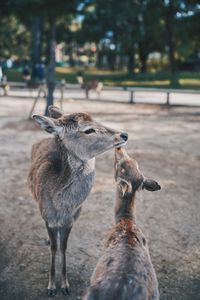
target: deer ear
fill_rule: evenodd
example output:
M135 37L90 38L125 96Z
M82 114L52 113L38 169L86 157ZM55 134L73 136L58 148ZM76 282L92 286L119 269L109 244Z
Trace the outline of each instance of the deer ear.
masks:
M149 191L156 191L161 189L161 186L155 181L151 179L145 179L143 183L143 189L145 189Z
M33 119L40 125L40 127L49 133L54 133L58 134L62 132L63 130L62 126L58 124L56 120L50 119L52 118L37 115L33 115Z
M49 115L49 116L55 119L60 118L62 115L62 113L58 107L51 105L48 107Z
M120 178L120 180L118 182L118 187L121 191L123 196L127 193L131 193L132 191L132 187L131 183L125 180Z

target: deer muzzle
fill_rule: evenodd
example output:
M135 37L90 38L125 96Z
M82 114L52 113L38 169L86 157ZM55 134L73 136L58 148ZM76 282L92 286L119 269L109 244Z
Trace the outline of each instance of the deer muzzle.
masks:
M115 140L115 148L125 145L128 139L128 134L124 132L117 134Z

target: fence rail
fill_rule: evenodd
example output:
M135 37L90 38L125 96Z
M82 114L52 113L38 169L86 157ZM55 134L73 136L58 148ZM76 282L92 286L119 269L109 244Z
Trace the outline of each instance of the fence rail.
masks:
M155 88L133 87L125 87L127 88L114 86L113 87L109 86L104 86L102 92L107 91L116 92L120 91L122 92L126 92L129 94L128 99L129 103L135 103L136 94L143 92L156 93L161 93L166 95L165 102L165 104L170 105L170 101L172 93L173 94L193 94L200 95L200 90L188 89L179 89L159 88ZM76 92L81 90L81 88L79 84L68 84L70 83L65 84L61 81L57 82L56 83L56 90L60 90L60 100L63 101L64 97L64 93L68 91L72 91ZM44 84L39 84L38 82L38 86L32 85L34 86L28 85L24 82L8 82L7 85L9 85L10 89L25 89L34 90L38 92L38 94L36 98L38 98L41 91L41 86L44 91ZM4 89L5 85L6 84L2 84L1 83L0 88ZM6 94L8 94L8 90L7 89ZM200 102L199 100L199 104L200 106Z
M104 86L103 91L124 91L129 92L129 102L131 103L135 103L135 93L143 92L147 92L152 93L150 92L162 93L166 94L166 104L169 105L170 105L170 95L173 94L199 94L200 96L200 90L186 89L181 89L155 88L151 88L129 87L125 88L121 87L116 87ZM66 90L73 90L80 89L80 85L68 84L67 83ZM200 106L200 102L199 100L199 104Z

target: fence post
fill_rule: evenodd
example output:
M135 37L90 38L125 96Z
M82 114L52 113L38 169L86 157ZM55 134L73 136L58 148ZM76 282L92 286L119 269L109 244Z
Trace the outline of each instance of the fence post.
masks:
M134 103L134 91L131 90L130 93L130 103Z
M167 95L166 102L167 105L170 105L170 93L171 92L167 91Z

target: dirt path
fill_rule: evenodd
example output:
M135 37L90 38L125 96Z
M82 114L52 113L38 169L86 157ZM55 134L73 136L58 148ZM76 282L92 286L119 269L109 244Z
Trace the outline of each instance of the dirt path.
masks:
M138 220L149 241L152 259L157 272L162 300L200 300L200 220L199 216L200 204L200 108L167 108L158 106L119 104L102 104L98 102L74 101L65 102L64 108L65 112L88 111L100 122L129 132L128 152L136 157L144 173L158 180L162 187L161 192L153 193L143 192L138 195L137 206L137 212ZM0 300L10 300L47 299L45 292L47 283L49 263L49 250L45 243L47 236L46 231L38 210L27 188L26 179L30 161L30 152L32 144L48 134L35 129L33 123L25 120L31 105L28 99L1 98L0 125L0 230L1 237L0 244ZM95 185L83 208L81 216L74 227L70 237L67 256L68 268L68 275L71 285L71 295L66 299L73 300L80 299L83 291L89 282L89 278L100 254L105 234L113 222L113 206L115 194L115 185L113 177L113 152L111 151L97 158L97 173ZM42 113L44 108L43 102L38 107L37 113ZM67 298L58 293L55 299L62 299Z

